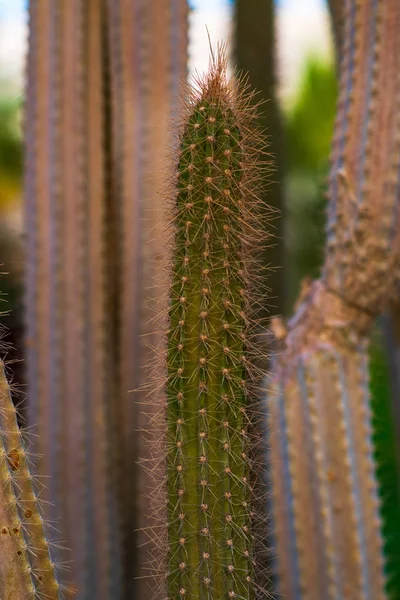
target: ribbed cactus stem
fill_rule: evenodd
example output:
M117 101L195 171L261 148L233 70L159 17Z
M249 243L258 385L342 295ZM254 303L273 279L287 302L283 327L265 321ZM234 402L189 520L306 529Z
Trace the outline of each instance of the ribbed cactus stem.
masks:
M27 313L28 420L35 429L35 452L39 455L36 472L49 478L42 497L49 502L47 513L56 522L64 543L57 548L58 557L71 566L66 575L69 585L77 591L79 600L94 595L98 598L119 598L121 593L120 524L116 495L116 447L112 417L116 404L112 395L114 363L109 357L110 340L107 272L105 266L106 240L105 139L103 49L106 42L104 33L105 8L96 0L76 0L65 2L32 0L29 5L30 25L26 110L26 176L25 201L27 264L26 295Z
M165 522L163 517L156 525L153 514L149 516L148 499L155 495L159 482L154 480L146 469L137 467L138 457L146 467L149 463L154 413L158 414L164 399L163 393L154 395L150 404L146 403L146 391L136 391L143 386L146 376L146 368L152 360L152 349L158 345L163 332L154 326L155 307L165 313L167 288L162 266L165 247L161 224L165 221L166 206L162 195L167 159L167 149L174 141L168 123L179 103L179 96L186 79L187 62L188 5L186 0L162 0L158 2L143 0L108 0L111 70L110 74L112 134L112 199L115 221L107 231L116 237L109 248L111 275L118 300L115 346L118 357L118 404L120 411L119 427L121 447L120 489L123 500L125 570L128 574L128 594L145 599L153 596L154 591L148 581L149 563L155 561L158 543L153 534Z
M233 83L226 82L224 57L222 53L213 63L209 74L193 94L184 127L178 164L173 272L169 310L167 404L168 442L167 466L168 498L168 597L197 599L252 598L254 593L253 580L254 569L251 496L250 436L249 431L251 386L254 375L249 354L249 270L252 265L248 253L258 246L259 234L254 212L255 199L251 192L254 181L251 121L252 111Z
M369 328L369 317L364 315L363 321L357 320L356 311L345 313L341 300L332 296L320 282L315 282L308 297L300 307L297 326L290 330L286 342L287 346L274 375L278 382L269 403L271 426L271 455L273 486L273 505L276 522L277 551L279 556L277 568L280 579L280 592L291 598L310 599L343 597L373 599L385 598L382 545L377 488L372 448L371 419L369 403L367 338L360 332ZM334 316L347 314L340 328L336 328ZM360 331L350 332L354 321L360 326Z
M12 402L8 383L5 375L3 362L0 366L0 596L2 600L57 599L61 598L61 588L55 576L54 566L50 556L49 546L45 536L43 520L29 465L29 455L17 422L16 410Z
M281 386L270 399L271 460L276 538L277 570L280 577L280 591L297 600L351 598L362 600L386 598L386 582L382 546L376 471L372 448L372 425L368 379L368 339L377 316L383 313L396 292L400 246L400 197L397 183L400 159L399 78L400 40L395 30L400 21L400 4L395 0L346 0L343 5L343 37L339 101L333 145L329 190L327 241L321 278L303 289L286 334L281 327L276 329L283 347L273 373Z

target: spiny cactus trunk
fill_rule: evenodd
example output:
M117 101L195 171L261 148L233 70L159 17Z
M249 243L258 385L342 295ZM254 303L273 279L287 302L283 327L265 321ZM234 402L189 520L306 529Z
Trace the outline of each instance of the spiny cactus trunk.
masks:
M119 534L120 528L117 506L113 432L109 425L113 402L109 391L114 375L114 365L108 354L112 344L107 331L105 263L105 197L104 186L102 26L103 14L101 4L95 0L75 0L66 3L34 1L30 2L30 37L26 129L27 146L25 207L27 242L27 305L29 422L38 426L35 450L39 453L38 473L50 476L45 497L53 503L49 508L49 514L61 531L68 551L60 551L61 559L71 564L70 585L79 591L79 598L119 598L121 591Z
M48 544L45 534L42 514L39 504L40 492L35 488L30 470L29 452L17 423L16 410L13 404L2 361L0 367L0 597L4 600L62 599L61 587L56 578Z
M29 423L38 425L39 473L51 475L47 497L56 505L50 511L64 535L69 552L61 551L62 559L71 563L70 584L78 590L78 598L119 598L136 593L144 599L151 591L146 584L145 557L153 552L152 543L145 544L147 533L137 533L137 528L147 528L147 497L154 490L136 466L139 456L146 458L147 448L139 430L150 428L142 395L127 393L142 384L143 368L150 360L148 347L158 343L152 322L155 305L163 291L158 263L164 248L156 227L165 210L157 189L163 175L164 157L171 138L167 125L186 74L187 0L176 0L151 3L140 0L103 1L81 0L65 2L33 0L30 4L30 38L26 116L26 168L27 296Z
M148 366L152 359L152 348L158 346L161 334L156 331L154 320L157 311L165 310L166 286L160 268L160 261L165 255L165 243L160 226L164 220L166 208L163 197L168 149L173 142L169 121L176 111L179 98L185 84L187 65L188 6L186 0L164 0L157 2L126 0L108 0L110 30L114 184L112 195L116 206L119 237L120 268L118 285L120 292L118 311L119 394L121 406L122 466L120 488L123 498L124 525L126 545L126 571L141 576L135 582L132 577L128 583L131 596L134 592L144 599L153 596L152 581L147 567L142 564L153 560L157 550L149 519L149 500L156 492L157 483L153 483L145 468L137 468L138 457L146 465L150 458L152 420L163 402L163 394L158 394L148 406L144 391L136 391L143 386ZM136 549L139 545L142 549L139 556Z
M345 30L341 66L341 87L333 146L329 193L327 246L321 279L303 292L285 338L281 334L283 351L276 363L274 374L279 383L269 400L274 514L276 519L277 565L282 592L299 599L348 597L362 599L386 598L375 465L373 461L368 383L368 338L377 315L382 313L396 290L400 236L399 195L397 185L400 151L398 140L400 131L399 92L400 42L395 30L400 23L400 7L396 1L372 0L363 3L347 0L344 9Z
M255 266L249 253L260 251L260 231L254 187L258 182L254 150L257 135L251 128L252 115L251 98L242 97L240 84L226 81L224 54L213 60L210 72L194 92L187 108L177 173L177 189L174 226L173 273L169 309L167 400L168 588L167 597L198 599L253 598L255 591L251 491L255 476L249 460L252 450L249 426L252 417L251 406L257 374L249 347L252 296L249 292L249 280Z

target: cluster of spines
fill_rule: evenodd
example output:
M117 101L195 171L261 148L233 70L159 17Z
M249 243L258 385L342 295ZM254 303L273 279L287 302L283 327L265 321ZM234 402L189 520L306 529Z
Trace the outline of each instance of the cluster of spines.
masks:
M252 266L251 251L259 252L260 234L254 191L254 154L248 143L256 144L259 136L248 127L254 111L240 94L240 88L226 82L224 57L219 55L205 81L199 81L199 91L193 94L183 127L177 174L174 223L173 272L169 304L169 330L167 344L167 436L168 582L168 598L253 598L256 594L254 575L254 511L251 494L254 478L251 429L254 394L258 373L250 351L251 305L248 280Z
M49 544L45 534L45 526L42 515L40 495L37 491L31 471L31 461L28 449L18 425L16 411L11 398L10 390L6 377L3 362L0 366L0 498L1 505L0 510L0 590L2 597L29 600L34 598L59 600L63 597L62 588L56 577Z

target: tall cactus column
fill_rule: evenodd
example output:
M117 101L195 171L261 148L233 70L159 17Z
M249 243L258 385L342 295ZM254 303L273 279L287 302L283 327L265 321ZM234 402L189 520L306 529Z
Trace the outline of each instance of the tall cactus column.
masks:
M250 428L257 372L249 346L251 315L255 300L249 288L252 275L258 280L254 259L260 251L261 228L257 218L260 210L254 188L259 180L254 149L257 136L251 125L254 114L250 98L241 97L240 84L226 81L224 54L213 60L210 72L195 91L187 108L177 170L177 194L175 200L175 238L173 254L173 271L169 309L167 403L168 582L167 597L195 599L253 598L255 594L254 532L251 493L254 477L251 461L252 450Z
M78 590L78 598L121 598L121 582L119 536L120 526L116 501L116 484L113 434L110 413L114 404L110 393L111 383L115 377L113 361L109 354L113 344L108 331L106 305L105 249L104 122L102 3L95 0L73 0L69 2L31 0L30 5L30 30L26 119L26 179L25 202L27 248L27 346L29 422L36 426L35 451L39 454L38 473L49 477L45 499L51 502L47 513L63 536L59 551L60 559L71 566L66 578L71 588Z
M102 1L92 0L32 0L30 4L30 37L26 117L26 184L28 377L30 424L37 424L37 450L43 458L38 465L39 472L51 476L47 498L56 505L49 511L66 537L65 544L72 552L60 551L64 560L71 564L70 584L77 589L79 600L91 597L116 599L136 592L143 598L152 591L146 584L145 556L147 548L147 497L154 492L137 464L139 457L146 458L148 445L139 431L150 427L142 394L128 394L139 387L150 359L149 347L156 345L159 335L154 332L153 313L165 288L159 276L160 257L165 250L157 227L165 208L158 191L164 176L165 154L172 138L167 125L186 75L187 0L165 0L155 3L139 0ZM161 396L148 411L154 410L162 401Z
M304 288L286 335L277 327L283 349L274 368L274 392L269 398L271 436L270 440L277 563L282 593L293 599L339 598L377 599L386 597L378 496L373 457L368 382L368 337L376 316L383 311L394 292L399 273L400 201L397 182L400 157L400 119L399 92L400 42L395 31L400 23L400 7L396 1L369 0L363 3L347 0L344 9L345 25L341 71L341 87L333 146L329 193L327 240L325 262L320 280Z
M121 407L121 430L122 464L120 487L123 498L126 570L139 576L135 582L132 577L128 585L143 599L153 596L151 564L157 552L156 525L149 517L149 498L155 495L158 483L154 483L146 469L149 463L151 442L151 425L164 400L162 392L147 403L145 391L136 391L143 386L148 369L153 359L153 350L161 340L155 322L156 313L166 310L167 287L161 266L166 250L162 226L166 212L165 193L169 149L174 142L169 121L175 114L185 85L187 66L188 7L186 0L162 0L158 2L143 0L109 0L108 5L111 58L112 118L113 126L113 197L118 234L119 272L118 336L117 349L119 357L118 371L119 399ZM143 548L138 557L136 546ZM138 458L144 466L137 468Z

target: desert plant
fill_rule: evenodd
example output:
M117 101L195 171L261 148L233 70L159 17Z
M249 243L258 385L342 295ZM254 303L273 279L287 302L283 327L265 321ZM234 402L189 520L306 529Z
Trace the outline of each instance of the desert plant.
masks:
M50 475L45 498L52 502L48 513L65 536L65 548L58 549L62 559L72 566L67 578L80 599L132 597L133 589L144 599L147 592L142 566L146 549L142 529L146 529L148 512L144 496L152 491L136 464L139 456L146 455L147 447L138 431L147 426L140 396L127 393L142 383L144 365L150 360L148 347L156 343L157 333L153 334L153 301L163 292L157 282L158 256L164 249L154 230L163 213L163 203L157 193L165 153L171 137L166 124L176 105L180 86L186 75L187 0L151 3L138 0L78 0L71 2L32 0L29 5L30 17L25 120L26 158L25 211L26 229L26 303L29 424L37 425L35 449L39 456L37 473Z
M253 442L254 402L257 396L257 355L252 347L254 309L257 304L257 289L263 276L257 269L257 258L262 252L263 231L260 221L265 212L257 197L257 186L262 176L258 170L259 134L252 124L256 114L252 95L239 80L226 81L226 56L222 48L212 62L209 73L193 89L186 107L177 170L174 216L173 270L169 304L169 329L167 338L167 470L168 518L167 595L171 598L254 598L257 588L254 578L256 509L251 493L257 472L251 459L255 456Z
M5 600L62 599L62 588L57 580L48 542L46 538L38 488L30 471L31 460L28 446L18 426L15 406L11 399L10 387L7 381L3 361L0 365L0 597Z
M119 490L121 494L125 537L125 572L131 574L127 583L131 598L134 591L144 599L154 593L149 585L148 572L142 565L158 551L150 531L148 498L155 494L158 485L137 462L139 457L145 464L152 442L151 424L163 401L162 395L152 397L152 404L146 404L144 387L148 365L152 362L152 349L158 346L161 335L154 322L156 312L165 310L166 287L162 269L165 247L161 225L167 212L163 194L169 147L175 142L169 120L176 114L187 75L188 9L187 0L165 0L158 2L131 0L108 0L111 102L111 163L110 168L111 200L108 216L112 224L108 229L109 259L108 273L116 299L113 312L115 333L113 338L118 358L117 373L118 396L120 404L118 429L120 434L121 466ZM134 581L132 574L141 576Z
M258 91L253 101L260 104L257 113L258 124L265 132L268 142L268 155L263 158L274 171L273 177L267 177L264 193L264 203L275 210L275 219L270 210L267 225L269 229L266 234L274 233L274 243L266 249L263 260L268 269L265 273L270 291L264 302L264 315L281 314L285 311L284 276L282 267L284 259L283 243L284 203L283 126L281 112L277 97L275 19L276 6L273 0L236 0L234 18L234 63L238 69L248 76L250 85Z
M282 325L277 329L283 349L275 368L275 397L270 396L271 460L273 467L273 496L278 558L277 567L281 581L281 592L293 598L386 598L377 484L373 456L368 371L368 339L376 317L384 310L390 297L395 294L398 275L399 230L397 189L399 112L396 100L399 90L396 75L400 58L400 45L393 26L400 17L400 8L396 2L369 1L362 4L348 0L344 8L345 26L338 109L333 145L329 192L327 238L324 264L320 280L304 286L286 336Z

